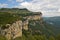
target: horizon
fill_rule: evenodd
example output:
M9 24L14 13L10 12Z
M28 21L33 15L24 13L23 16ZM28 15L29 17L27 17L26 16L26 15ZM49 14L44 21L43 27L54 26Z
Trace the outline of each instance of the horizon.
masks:
M42 12L43 14L43 16L49 17L60 16L60 0L1 0L3 1L0 0L0 8L21 8L19 9L24 8L25 8L29 10L29 11L36 12Z
M58 15L56 13L58 13L59 14L60 12L46 12L45 13L41 12L42 13L42 17L60 17L60 15ZM26 9L31 12L33 11L31 11L26 8L15 8L18 9ZM14 9L12 8L4 8L7 9ZM52 14L53 13L54 13L57 15L53 15ZM48 13L52 13L50 14L49 14L46 13ZM47 15L46 15L44 14L48 14ZM1 7L0 9L2 9Z

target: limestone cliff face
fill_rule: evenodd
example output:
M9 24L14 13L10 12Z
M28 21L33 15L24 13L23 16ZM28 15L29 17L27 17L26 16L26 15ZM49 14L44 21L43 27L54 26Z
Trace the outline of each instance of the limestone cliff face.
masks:
M22 21L18 20L20 21L16 21L15 23L10 24L6 24L6 28L7 27L9 28L1 29L2 31L0 32L4 34L2 35L6 35L4 36L9 40L12 38L13 39L17 37L21 37L22 35Z
M6 28L1 28L1 34L5 36L7 39L8 40L15 39L17 37L21 37L22 35L22 29L27 30L28 30L28 20L23 21L23 23L20 19L19 21L17 21L11 24L6 24L4 27Z
M38 12L36 12L31 15L24 17L25 19L30 20L40 20L42 17L42 13Z
M21 37L22 35L22 29L26 30L30 29L28 28L29 20L39 20L43 17L41 17L41 13L37 14L39 13L34 13L36 14L24 17L26 20L22 21L23 20L19 20L11 24L7 24L6 23L5 28L1 28L1 34L5 36L8 40L15 39L17 37Z
M25 30L28 30L28 24L29 24L28 20L23 21L23 22L22 26L23 24L22 28Z

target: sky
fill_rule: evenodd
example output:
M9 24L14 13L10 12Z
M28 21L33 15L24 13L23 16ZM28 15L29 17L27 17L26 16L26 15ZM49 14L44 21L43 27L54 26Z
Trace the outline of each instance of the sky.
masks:
M37 12L42 12L44 18L45 17L49 17L60 16L60 0L0 0L0 8L26 8L30 11Z

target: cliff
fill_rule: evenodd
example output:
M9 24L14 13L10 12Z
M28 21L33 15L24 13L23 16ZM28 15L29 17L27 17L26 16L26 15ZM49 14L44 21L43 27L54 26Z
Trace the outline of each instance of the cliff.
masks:
M42 14L38 12L34 13L32 14L34 15L31 15L23 17L23 19L26 19L24 21L20 20L18 20L11 24L7 24L1 27L0 30L1 30L0 33L6 37L7 39L8 40L15 39L17 37L22 37L22 30L28 30L29 28L28 23L29 25L29 20L41 20L42 18Z
M22 36L22 21L18 20L20 21L15 21L17 22L11 24L7 24L6 23L5 28L1 28L1 34L5 36L8 40L12 39L10 38L14 39L14 38Z

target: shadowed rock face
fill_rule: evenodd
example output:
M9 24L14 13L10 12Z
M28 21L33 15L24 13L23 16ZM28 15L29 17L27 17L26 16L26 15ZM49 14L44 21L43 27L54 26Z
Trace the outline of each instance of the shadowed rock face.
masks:
M11 24L7 24L3 27L1 27L1 34L5 36L8 40L15 39L17 37L21 37L22 35L22 29L27 30L28 30L29 19L30 20L40 20L42 18L42 14L38 12L34 13L32 14L34 15L27 16L22 18L27 19L23 21L21 20L19 20ZM5 28L4 29L4 27L5 27Z

